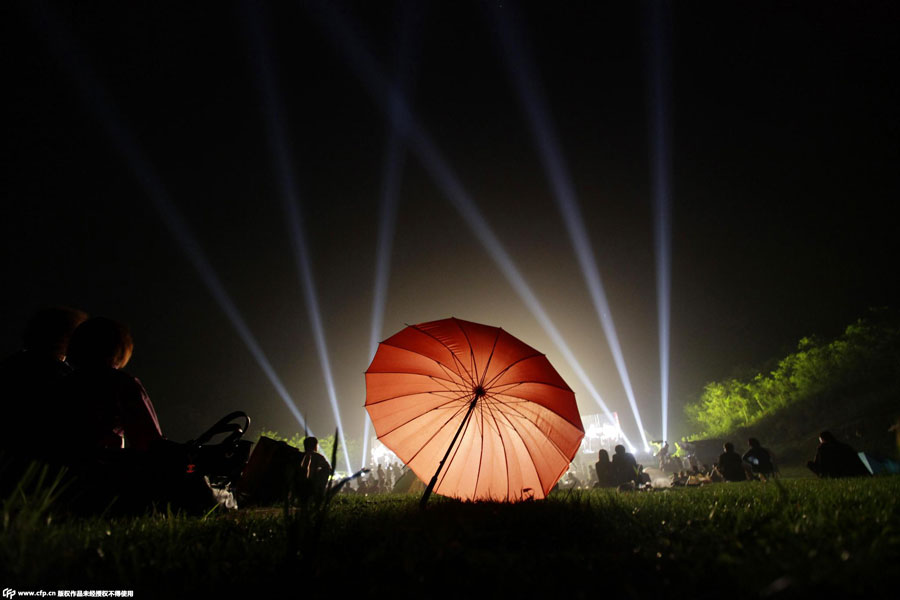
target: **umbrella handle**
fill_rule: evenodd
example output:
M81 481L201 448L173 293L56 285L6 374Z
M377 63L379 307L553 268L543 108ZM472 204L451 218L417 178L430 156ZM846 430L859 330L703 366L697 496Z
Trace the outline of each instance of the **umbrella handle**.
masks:
M473 411L478 399L482 396L476 393L475 397L471 401L467 412L464 418L444 456L440 462L437 470L428 485L420 501L420 509L424 509L431 494L437 482L440 473L456 441L469 419Z

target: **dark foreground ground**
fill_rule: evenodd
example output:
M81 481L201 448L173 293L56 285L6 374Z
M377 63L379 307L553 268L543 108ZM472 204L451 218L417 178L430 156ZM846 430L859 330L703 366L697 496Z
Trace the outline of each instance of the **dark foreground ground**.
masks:
M56 518L40 497L5 501L0 542L0 587L21 590L134 590L134 598L232 596L235 592L267 597L320 595L343 597L447 597L463 591L466 597L482 597L486 591L507 597L710 598L894 597L900 556L900 476L862 480L824 481L785 478L776 483L715 484L703 488L621 493L610 490L564 493L544 501L507 505L434 500L424 512L418 509L416 496L337 497L325 514L300 511L287 516L283 509L247 510L199 518L160 514L123 520Z

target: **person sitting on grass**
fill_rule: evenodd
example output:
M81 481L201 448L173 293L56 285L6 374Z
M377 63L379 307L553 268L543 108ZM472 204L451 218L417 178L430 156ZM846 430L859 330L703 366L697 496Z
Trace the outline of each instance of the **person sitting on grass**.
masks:
M836 478L862 476L870 476L869 472L854 449L850 446L838 441L830 431L823 431L819 437L820 444L817 449L815 459L806 464L819 478Z
M43 460L53 459L43 444L37 443L36 433L46 431L47 410L60 381L72 372L71 366L65 362L70 338L74 330L87 319L87 315L80 310L63 307L41 309L28 320L23 336L23 349L0 362L0 406L9 425L6 432L0 438L0 452L24 461L36 459ZM8 478L11 473L4 473Z
M615 485L612 473L612 467L607 450L601 449L598 453L598 460L595 464L595 468L597 476L597 480L596 487L611 487Z
M88 317L79 310L63 307L40 309L27 322L22 341L22 349L0 361L0 406L7 426L0 440L0 498L8 498L33 461L62 465L47 434L47 411L59 382L73 371L65 361L70 336L76 327Z
M566 474L564 478L564 489L582 489L582 483L578 477L574 466L570 465L570 470Z
M742 460L749 464L752 474L764 480L773 477L776 471L770 452L761 446L757 438L749 438L748 442L749 450L743 455Z
M747 476L741 456L734 450L734 444L727 441L724 445L724 452L720 456L716 468L724 480L729 482L746 481Z
M614 484L618 486L630 482L639 483L638 465L633 454L626 451L625 447L620 444L615 447L615 453L612 458L611 468Z
M301 476L308 487L309 492L316 498L321 498L324 494L328 479L332 472L332 468L328 461L323 455L318 452L318 440L314 437L308 437L304 439L304 450L303 457L300 464L301 472Z
M126 326L108 318L96 317L83 322L73 333L68 348L68 359L75 371L62 381L60 403L56 421L59 439L65 442L66 449L74 456L103 449L123 449L127 443L130 448L144 452L154 443L163 439L158 417L147 392L140 380L121 370L130 360L133 350L133 341Z
M75 370L60 381L52 400L46 408L45 422L46 444L59 463L69 467L73 476L69 509L77 513L91 514L110 508L120 514L135 514L145 511L156 500L178 503L181 491L166 470L167 465L153 450L162 450L171 443L163 437L154 406L140 380L123 371L133 352L133 341L126 326L108 318L96 317L84 321L73 333L69 342L67 360ZM184 471L174 471L174 481L180 482Z

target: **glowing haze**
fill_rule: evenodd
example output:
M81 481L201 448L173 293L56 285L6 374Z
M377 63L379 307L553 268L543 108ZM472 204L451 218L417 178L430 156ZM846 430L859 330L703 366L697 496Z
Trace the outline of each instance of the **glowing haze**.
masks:
M900 99L895 9L885 2L855 13L823 5L783 6L774 20L766 7L672 3L653 20L646 3L502 3L499 16L514 23L520 41L506 52L488 6L446 3L431 5L414 29L410 68L400 66L404 3L238 3L213 11L186 3L177 13L127 2L90 5L33 2L12 4L8 14L7 128L9 153L3 218L5 310L1 352L14 352L26 317L41 305L68 304L130 324L136 348L129 370L145 383L168 436L187 441L230 410L245 409L257 428L302 434L305 421L321 437L341 426L354 468L363 454L365 372L376 341L413 324L453 317L500 327L543 353L575 393L580 413L615 417L633 444L688 433L680 408L709 382L777 357L805 334L831 335L873 306L898 304L894 260L900 251L889 208L900 193L896 128ZM267 15L262 44L249 33L257 7ZM415 67L406 90L400 74Z

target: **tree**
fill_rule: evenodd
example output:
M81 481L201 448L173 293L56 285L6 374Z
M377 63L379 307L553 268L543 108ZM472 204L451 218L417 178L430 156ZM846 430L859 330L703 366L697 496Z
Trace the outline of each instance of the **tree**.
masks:
M725 437L741 427L746 427L787 407L827 398L838 398L843 390L859 390L889 382L900 382L900 326L895 318L885 318L884 314L878 313L866 320L861 319L847 327L839 337L827 343L815 337L804 337L798 343L796 351L778 361L775 369L767 374L760 372L748 376L707 383L698 399L685 406L685 413L701 437Z

